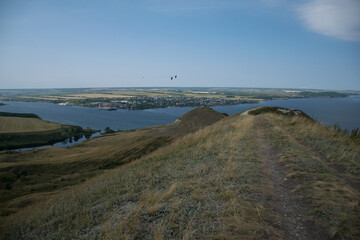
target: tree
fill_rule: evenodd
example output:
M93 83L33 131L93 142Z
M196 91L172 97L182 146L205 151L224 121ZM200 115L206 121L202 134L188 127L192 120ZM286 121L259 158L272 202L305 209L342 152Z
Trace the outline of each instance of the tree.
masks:
M103 130L105 130L105 133L113 133L116 132L109 127L107 127Z

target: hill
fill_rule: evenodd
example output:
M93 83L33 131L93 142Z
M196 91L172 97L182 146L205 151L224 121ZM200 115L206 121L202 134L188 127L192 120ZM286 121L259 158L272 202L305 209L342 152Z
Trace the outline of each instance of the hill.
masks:
M187 134L188 133L194 132L202 128L215 123L216 122L226 117L225 116L225 115L215 111L208 107L206 107L202 106L204 107L199 107L192 110L188 112L176 120L173 124L169 125L169 126L168 130L172 131L172 133L178 136L183 136Z
M233 115L173 141L168 145L127 164L117 167L69 189L56 193L45 202L27 207L3 219L1 232L6 239L51 239L56 238L75 239L277 239L359 239L360 235L360 195L359 191L360 173L360 151L358 139L352 139L332 129L307 118L273 113L266 113L255 115ZM100 140L108 141L107 136L90 142L100 147ZM87 151L77 153L79 158ZM116 135L108 137L115 140Z
M312 118L305 113L299 110L294 109L290 109L279 107L259 107L251 109L250 109L245 112L251 115L257 115L267 113L273 113L288 116L296 116L306 118L310 120L312 120Z
M60 192L69 186L78 184L106 171L110 169L130 162L154 151L175 141L189 132L195 132L201 128L214 123L215 121L225 117L224 115L205 107L201 107L193 110L184 115L180 124L173 124L146 128L108 134L90 140L83 143L74 145L68 148L60 148L48 147L31 151L16 152L6 151L0 152L0 179L1 183L0 194L0 210L2 216L10 215L23 207L45 198L55 193Z

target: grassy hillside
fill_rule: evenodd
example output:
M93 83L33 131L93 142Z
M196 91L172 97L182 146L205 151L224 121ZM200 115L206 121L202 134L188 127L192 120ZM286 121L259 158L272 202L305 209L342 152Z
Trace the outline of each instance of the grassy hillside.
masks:
M8 239L166 239L360 239L360 195L359 191L360 173L360 152L359 141L343 135L314 121L298 116L287 116L271 113L255 115L234 115L218 121L212 125L173 141L168 145L127 164L123 165L66 190L57 192L48 197L48 201L26 207L16 213L2 219L2 237ZM115 134L110 136L90 141L93 147L108 155L114 152L108 152L122 141L117 141L109 149L99 142L113 142L122 134ZM2 158L2 166L8 164L13 166L28 161L41 162L24 155L7 161ZM83 144L84 151L73 152L63 163L84 157L84 161L90 158L86 153L90 146ZM159 127L140 130L153 134L161 132ZM53 154L50 159L55 164L64 153ZM50 154L51 149L45 149L42 154ZM113 155L114 159L120 159L122 155Z
M202 107L186 113L181 119L181 125L178 120L173 124L108 134L101 137L97 137L86 142L74 145L68 148L57 148L49 147L32 151L16 152L10 152L6 151L0 152L0 215L5 216L11 214L24 207L32 203L45 198L71 185L78 184L114 167L125 164L141 157L161 147L169 144L189 132L194 132L201 128L214 123L225 116L206 107Z
M302 117L311 120L312 118L305 113L299 110L290 109L279 107L258 107L245 111L249 114L252 115L257 115L267 113L273 113L288 116L293 116Z

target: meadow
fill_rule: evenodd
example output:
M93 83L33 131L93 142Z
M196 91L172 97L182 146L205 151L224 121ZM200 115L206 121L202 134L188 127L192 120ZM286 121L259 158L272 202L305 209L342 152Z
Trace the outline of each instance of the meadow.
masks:
M48 122L37 118L28 118L10 117L6 117L0 116L0 133L12 133L31 132L35 132L52 130L56 129L61 128L61 124Z
M65 139L76 136L80 136L84 134L90 134L94 132L93 130L89 129L84 130L80 127L55 123L43 120L38 116L34 114L0 112L0 150L21 148L28 147L33 147L50 144L65 140Z

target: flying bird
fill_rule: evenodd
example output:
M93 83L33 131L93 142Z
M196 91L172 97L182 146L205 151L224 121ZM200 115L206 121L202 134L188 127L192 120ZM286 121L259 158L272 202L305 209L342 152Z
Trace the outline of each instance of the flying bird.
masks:
M173 77L171 77L171 80L173 80Z
M175 78L177 78L177 75L175 75Z

